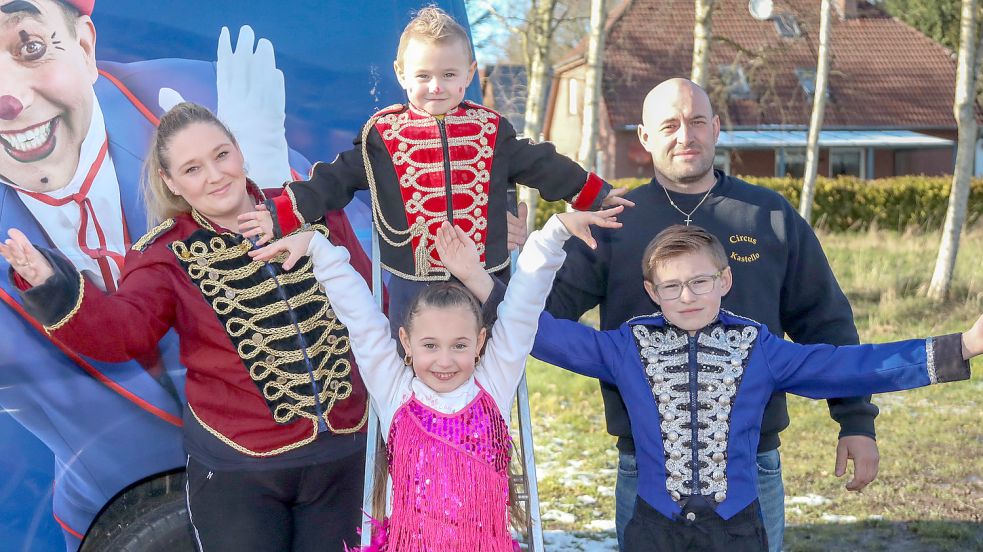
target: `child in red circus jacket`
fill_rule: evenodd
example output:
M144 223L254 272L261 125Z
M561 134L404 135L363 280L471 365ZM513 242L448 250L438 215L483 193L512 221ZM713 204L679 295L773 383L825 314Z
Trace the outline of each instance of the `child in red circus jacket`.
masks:
M427 6L408 25L401 36L394 67L398 80L407 93L408 103L391 106L373 115L364 127L353 149L343 153L332 163L318 163L312 168L310 180L289 183L284 194L274 200L276 224L284 235L319 216L324 210L339 209L349 203L357 190L368 189L371 193L374 222L380 236L381 264L395 276L390 288L390 319L399 325L403 308L422 286L408 282L445 281L450 276L435 249L435 232L444 220L458 226L477 244L485 270L493 274L508 267L506 192L509 184L518 182L537 188L546 200L566 199L577 210L595 210L603 204L632 204L620 197L624 190L614 188L556 151L552 144L519 140L508 121L486 107L462 100L476 69L470 41L464 29L442 10ZM245 215L239 229L247 236L274 235L273 221L265 213Z

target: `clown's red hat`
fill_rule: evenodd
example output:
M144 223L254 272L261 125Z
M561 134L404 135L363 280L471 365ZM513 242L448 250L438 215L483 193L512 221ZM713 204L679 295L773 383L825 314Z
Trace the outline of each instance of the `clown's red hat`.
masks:
M94 7L95 0L61 0L62 2L75 8L83 15L91 15L93 11Z

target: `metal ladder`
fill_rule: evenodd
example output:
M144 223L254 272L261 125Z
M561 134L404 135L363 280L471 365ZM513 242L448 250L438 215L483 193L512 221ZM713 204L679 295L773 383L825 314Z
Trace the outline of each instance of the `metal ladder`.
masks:
M525 374L521 379L516 395L519 437L518 461L513 463L518 469L511 474L518 501L523 503L526 518L522 524L525 528L525 534L520 536L520 545L523 550L530 552L545 552L541 520L531 420L526 379ZM379 447L384 447L377 414L370 402L369 407L363 498L363 520L361 528L361 546L370 545L373 527L370 518L382 520L386 513L374 511L372 501L373 489L375 482L375 458ZM381 309L383 302L383 292L378 233L373 224L372 243L372 288L374 297ZM514 270L517 253L512 253L512 265Z

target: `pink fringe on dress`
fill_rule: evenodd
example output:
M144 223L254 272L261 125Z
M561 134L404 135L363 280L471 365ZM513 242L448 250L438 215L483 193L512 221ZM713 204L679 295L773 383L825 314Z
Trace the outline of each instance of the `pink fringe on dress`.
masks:
M398 410L394 417L387 448L393 482L392 513L384 530L385 545L367 551L384 550L390 552L515 552L516 546L509 531L508 500L508 466L512 445L507 426L494 400L482 389L474 401L458 413L447 415L428 408L413 397Z
M388 519L381 522L375 519L370 517L369 522L373 528L372 533L372 537L369 545L362 547L349 548L346 543L344 547L344 552L385 552L388 532ZM360 526L357 530L358 535L362 535L362 529Z

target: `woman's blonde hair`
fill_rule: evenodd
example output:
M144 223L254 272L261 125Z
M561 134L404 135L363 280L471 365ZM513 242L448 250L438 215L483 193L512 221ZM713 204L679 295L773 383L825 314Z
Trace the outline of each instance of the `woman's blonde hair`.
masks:
M175 195L167 186L161 174L171 175L167 153L172 138L180 131L195 123L206 123L213 124L224 132L238 148L237 142L231 131L206 107L190 102L182 102L173 107L162 116L152 138L150 149L144 163L141 187L149 226L153 226L168 218L191 211L191 207L183 197Z

